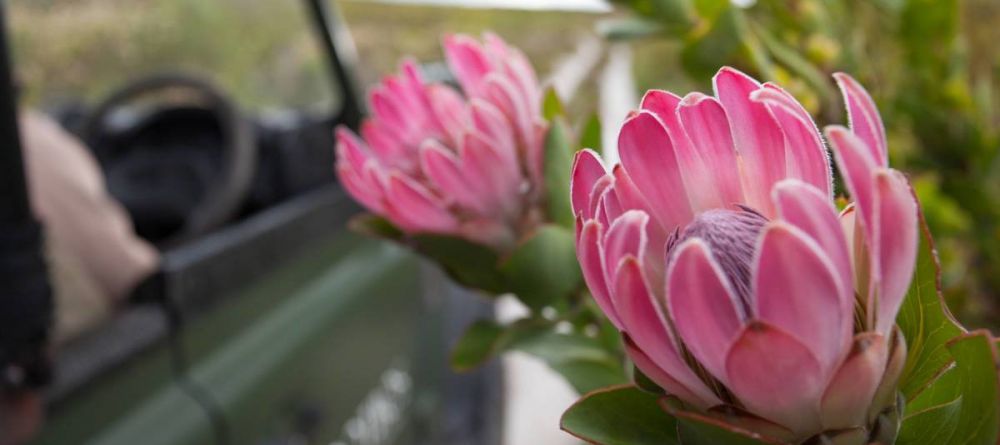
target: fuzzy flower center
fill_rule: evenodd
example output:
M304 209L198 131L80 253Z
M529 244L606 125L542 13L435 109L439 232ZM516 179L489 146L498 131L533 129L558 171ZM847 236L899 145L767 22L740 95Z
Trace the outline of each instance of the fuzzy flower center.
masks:
M692 238L699 238L707 244L714 258L721 268L738 299L744 314L750 314L752 266L757 240L764 226L769 221L763 215L748 207L740 206L738 210L714 209L701 213L681 231L674 232L667 244L667 257L671 259L675 247Z

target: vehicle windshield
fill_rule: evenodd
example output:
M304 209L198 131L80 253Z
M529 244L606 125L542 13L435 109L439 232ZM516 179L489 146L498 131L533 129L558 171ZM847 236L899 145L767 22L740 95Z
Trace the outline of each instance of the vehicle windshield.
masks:
M12 0L8 4L18 78L26 104L48 106L79 100L96 101L128 82L150 74L177 71L203 76L220 86L247 109L288 108L330 110L337 105L327 68L303 3L283 0Z

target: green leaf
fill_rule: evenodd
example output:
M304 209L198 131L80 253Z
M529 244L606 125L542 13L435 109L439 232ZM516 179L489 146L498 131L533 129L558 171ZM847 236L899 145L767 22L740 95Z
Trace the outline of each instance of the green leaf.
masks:
M568 228L573 228L574 220L571 206L569 186L574 152L572 143L566 126L562 119L556 118L550 122L550 127L546 135L544 151L544 179L546 191L546 209L549 220Z
M452 349L450 360L452 368L459 372L469 371L483 364L498 354L507 350L513 345L539 335L543 335L552 329L551 323L547 320L530 318L517 321L506 326L502 326L490 320L479 320L470 326Z
M632 368L632 380L636 386L644 391L654 394L661 395L661 396L666 394L664 390L659 387L657 383L647 376L639 369L633 365Z
M438 263L450 277L460 284L494 294L506 292L507 288L502 275L498 269L499 260L498 256L490 247L456 237L439 235L421 234L413 237L417 250Z
M555 331L555 321L539 318L525 318L505 326L486 320L479 321L470 326L454 347L450 359L452 368L459 372L469 371L481 365L501 353L511 350L516 350L536 356L561 375L581 394L595 389L628 382L619 360L613 351L609 351L600 341L577 332L561 333Z
M694 3L694 8L703 20L713 21L714 20L732 6L731 0L696 0Z
M954 361L954 366L949 368L914 400L908 403L897 445L915 445L931 443L945 445L994 445L1000 432L1000 384L997 377L998 359L995 345L989 333L984 330L960 336L947 344L947 349Z
M659 406L657 396L640 390L632 385L625 385L594 391L584 396L568 409L563 415L561 421L561 429L590 443L606 445L677 445L676 421Z
M698 18L695 9L692 4L692 0L615 0L616 3L625 5L641 16L661 22L669 35L681 35L697 24Z
M583 393L600 388L624 383L628 381L621 363L621 359L608 349L598 339L586 336L579 332L562 333L550 330L538 335L520 337L511 344L511 348L536 356L564 377L578 392Z
M554 301L565 297L582 286L582 277L576 257L573 234L567 229L552 225L544 225L533 236L521 244L502 265L501 269L509 285L509 291L514 292L521 301L534 310L540 310Z
M597 340L580 334L570 333L560 333L553 331L549 331L541 335L521 338L513 345L515 349L540 357L551 363L567 362L577 360L602 361L613 357L605 350ZM619 372L624 376L624 371Z
M475 368L490 359L495 353L500 340L504 332L504 328L491 321L481 320L472 324L465 332L452 350L450 358L451 365L454 370L461 372L467 371Z
M821 96L824 104L838 104L839 97L832 87L826 74L803 56L795 49L787 45L775 36L764 26L751 27L765 48L772 55L774 60L780 63L807 82L813 90Z
M680 443L684 445L717 445L721 444L732 445L784 445L780 442L767 439L759 435L727 424L722 421L691 412L681 411L672 412L677 418L677 430Z
M631 40L643 38L662 32L663 28L660 24L654 21L638 17L627 17L623 18L611 18L598 21L595 27L598 34L609 40L614 41Z
M566 379L577 392L582 394L602 388L625 383L627 380L619 362L608 357L600 360L574 359L549 363L552 368Z
M554 88L550 86L545 90L542 107L543 116L548 122L558 117L565 117L566 115L565 107Z
M940 291L940 267L930 232L921 212L920 218L921 236L916 267L910 288L903 302L897 318L897 322L906 339L908 351L907 360L900 382L900 389L907 400L912 400L953 360L947 349L947 342L963 333L963 329L953 318L946 306Z
M588 148L600 153L602 152L602 134L601 123L599 117L596 113L593 113L585 122L580 132L580 141L579 148L585 149Z
M717 71L721 64L734 63L745 49L744 40L746 33L746 20L739 8L728 8L704 31L687 39L681 53L681 61L684 69L692 78L709 78Z
M398 241L402 239L404 234L387 219L380 216L369 213L362 213L351 218L348 223L348 227L355 232L379 238L394 240Z

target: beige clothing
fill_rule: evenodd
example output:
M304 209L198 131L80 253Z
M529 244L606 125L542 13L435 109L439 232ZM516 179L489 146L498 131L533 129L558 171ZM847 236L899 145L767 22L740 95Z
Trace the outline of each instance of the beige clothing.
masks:
M64 339L94 325L140 281L156 269L159 254L150 244L136 236L127 213L107 192L99 165L82 143L45 116L35 113L25 113L20 120L29 190L33 211L45 227L47 251L56 297L56 339Z

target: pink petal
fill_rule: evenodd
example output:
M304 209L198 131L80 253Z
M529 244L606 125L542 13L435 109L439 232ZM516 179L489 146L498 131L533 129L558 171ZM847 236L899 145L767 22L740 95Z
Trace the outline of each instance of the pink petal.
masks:
M649 207L645 199L642 194L635 185L628 173L620 164L616 164L611 171L614 178L614 189L624 209L636 209L648 211Z
M449 87L441 85L429 85L427 91L429 106L433 110L434 120L440 128L441 136L447 136L446 143L453 146L459 144L467 123L468 115L464 100L456 91Z
M335 168L340 182L348 193L358 202L373 213L380 214L384 213L384 208L382 204L383 197L379 189L365 180L360 172L353 170L348 164L340 164Z
M617 219L626 211L622 206L612 186L607 188L600 198L599 208L602 213L598 218L604 223L609 223ZM647 213L641 212L645 215Z
M840 213L841 226L848 243L854 279L854 291L867 299L870 289L872 268L867 248L865 244L867 242L859 221L855 203L849 203ZM866 306L866 310L870 315L874 310Z
M382 191L368 173L369 165L377 165L377 162L363 146L362 142L346 127L341 126L336 129L337 146L336 150L337 158L336 172L342 184L350 195L365 207L373 212L380 214L384 212Z
M682 100L677 110L679 118L695 149L700 152L708 170L712 172L710 176L716 183L724 206L745 202L739 170L737 155L725 110L715 98L699 93L691 93Z
M542 178L541 151L541 135L534 119L534 114L530 111L537 105L527 103L524 97L518 93L517 88L509 79L496 74L490 74L485 77L483 91L483 98L495 106L513 125L518 136L518 140L523 151L522 155L529 172L535 183L541 183Z
M490 103L480 99L471 99L470 104L472 126L486 138L493 141L499 152L513 163L515 168L520 169L514 130L505 116L494 106Z
M411 151L412 147L402 140L400 135L387 128L378 121L370 119L362 123L361 134L379 161L385 166L402 170L408 173L413 173L416 167Z
M414 121L413 117L418 116L422 121L424 109L414 108L407 108L403 107L399 100L384 86L380 86L371 91L369 100L374 118L387 127L392 131L403 133L407 133L411 130L410 123Z
M522 92L527 103L535 104L540 102L541 94L539 83L533 68L527 58L519 49L509 46L498 36L492 33L486 32L484 38L486 46L496 59L500 60L506 74L512 79ZM536 107L536 114L540 115L540 107Z
M678 109L681 99L672 93L660 90L649 90L642 99L642 108L653 113L665 127L670 138L681 174L693 209L695 213L708 209L722 207L724 203L716 184L717 172L712 172L708 170L700 152L692 143L679 118Z
M898 326L896 326L888 344L888 354L889 354L883 375L873 398L871 407L868 412L870 418L879 413L885 408L895 403L899 379L901 376L907 361L907 342Z
M860 83L850 76L844 73L835 73L833 76L841 89L848 112L850 128L868 148L870 156L878 166L885 167L888 159L887 150L887 140L884 126L879 112L872 98Z
M479 195L479 199L486 201L486 205L493 210L487 214L500 215L510 215L516 212L519 206L520 196L519 192L520 184L520 178L516 169L510 168L503 156L499 154L497 149L481 136L474 132L467 132L460 150L460 156L467 186Z
M874 172L877 166L863 142L846 128L839 126L827 126L826 133L833 149L838 166L841 172L848 190L855 203L861 219L861 224L865 231L866 239L871 239L875 206L874 199Z
M900 172L892 170L880 170L875 177L875 190L877 207L875 211L875 239L879 276L878 310L876 324L876 330L887 337L895 323L896 316L909 287L914 270L918 247L917 204L906 179Z
M605 237L603 247L603 255L607 282L612 283L622 260L628 256L639 257L645 246L645 226L650 218L642 211L634 210L625 213L612 223Z
M853 305L845 305L845 301L853 301L853 293L842 287L839 278L829 258L818 244L801 230L784 222L773 221L765 227L758 250L753 273L754 297L756 301L757 316L766 323L778 327L794 336L806 347L818 361L825 376L841 358L851 338L853 323Z
M480 45L473 39L464 35L449 35L444 38L443 44L446 60L451 71L455 76L467 97L480 97L484 95L482 89L485 76L493 70L493 65L489 57Z
M593 218L594 215L590 212L591 206L590 197L596 183L601 178L607 175L605 168L598 155L592 150L586 149L578 152L575 156L573 166L570 186L571 190L571 199L574 215L581 215L588 219Z
M623 326L613 305L605 277L601 248L601 243L603 235L603 227L599 222L592 220L584 223L577 246L577 255L586 284L598 305L608 318L619 330L623 330Z
M386 195L388 205L387 210L391 218L401 224L405 230L441 233L448 233L458 228L458 221L444 208L444 204L436 198L423 186L408 178L394 173L388 179Z
M657 365L631 341L625 340L625 350L629 357L640 371L669 394L676 396L700 409L705 410L722 402L705 387L706 392L699 391L700 395L691 390ZM697 385L702 387L706 386L698 380Z
M866 427L868 410L886 368L888 352L885 337L878 333L868 332L860 334L856 337L851 351L826 388L821 404L821 411L823 427L829 430Z
M766 104L785 136L787 145L788 175L802 180L818 188L828 197L832 197L832 174L829 155L823 142L818 129L808 112L791 95L775 85L768 83L763 88L752 93L752 100Z
M781 219L800 229L819 245L822 251L826 253L835 268L840 287L844 292L842 302L842 313L852 313L854 304L852 266L848 241L842 228L840 218L828 194L806 183L789 179L778 183L772 193L775 204Z
M614 185L614 179L609 175L601 176L594 185L589 197L590 208L583 214L585 219L596 218L600 219L602 216L603 210L599 209L602 203L602 198L606 191ZM610 220L605 220L601 222L606 226L610 226Z
M783 134L766 106L749 100L751 93L762 87L757 81L732 68L723 67L713 79L716 95L724 107L731 127L736 148L743 161L743 188L750 206L769 216L773 215L769 196L770 190L774 183L786 177L786 165L785 146Z
M727 385L748 410L767 419L780 424L801 435L816 432L820 424L818 410L825 380L822 374L820 365L809 349L790 334L763 322L754 322L746 327L733 344L726 358Z
M360 170L371 157L370 153L364 145L364 144L350 129L345 126L338 126L335 133L337 145L338 162L345 163L355 170Z
M663 250L667 239L667 231L654 219L646 225L646 234L647 244L650 248L645 249L645 255L642 259L647 279L655 289L663 289L665 269L665 254ZM614 184L613 189L617 197L618 202L623 211L632 210L641 210L650 215L649 207L642 195L635 186L625 169L619 164L613 168Z
M462 207L484 215L489 211L488 203L476 192L474 187L470 187L461 166L461 162L458 158L436 141L430 140L424 144L421 150L421 160L423 172L438 190L445 196L449 197Z
M853 245L855 238L855 228L857 227L856 214L856 208L854 204L850 202L840 213L839 218L842 231L845 235L848 245L848 250L852 267L856 264L856 260L854 256L855 251Z
M701 239L693 238L679 246L667 273L667 305L677 333L690 352L714 376L725 382L725 356L743 325L744 315L740 313L735 297L720 267L711 256L708 246Z
M622 164L650 207L652 213L667 230L686 224L692 217L692 212L680 172L679 165L668 135L662 124L649 111L642 111L625 122L619 135L619 150Z

